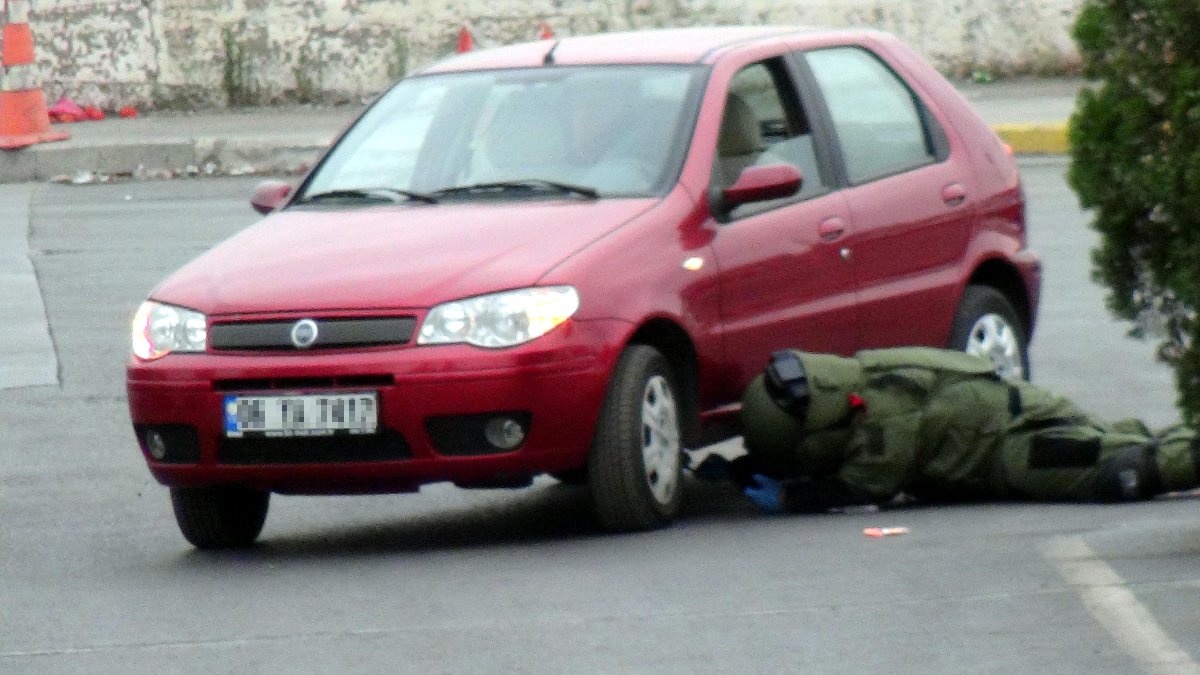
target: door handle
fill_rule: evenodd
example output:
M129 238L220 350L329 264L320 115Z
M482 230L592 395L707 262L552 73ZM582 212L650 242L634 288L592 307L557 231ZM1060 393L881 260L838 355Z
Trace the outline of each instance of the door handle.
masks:
M966 198L966 190L964 186L958 183L952 183L945 186L942 191L942 199L947 206L953 207L962 204Z
M828 218L820 223L818 230L819 235L822 240L829 242L839 239L845 233L845 222L838 216Z

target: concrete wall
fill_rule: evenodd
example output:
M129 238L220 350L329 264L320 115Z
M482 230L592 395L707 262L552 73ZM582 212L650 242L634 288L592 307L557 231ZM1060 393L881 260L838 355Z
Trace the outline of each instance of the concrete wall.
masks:
M469 21L480 45L501 44L536 38L540 21L546 21L558 36L645 27L708 24L752 24L867 25L897 33L949 75L962 76L977 70L997 74L1072 71L1079 61L1069 36L1070 26L1082 0L476 0L32 0L34 30L43 84L51 101L65 92L81 103L113 107L126 104L192 107L291 100L328 102L362 98L378 92L399 75L453 52L459 27Z

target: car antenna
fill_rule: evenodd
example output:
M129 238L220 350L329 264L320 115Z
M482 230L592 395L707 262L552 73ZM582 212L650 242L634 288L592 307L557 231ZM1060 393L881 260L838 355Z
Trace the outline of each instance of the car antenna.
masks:
M547 66L554 65L554 52L557 47L561 44L561 40L556 40L549 50L548 50L543 59L543 65Z

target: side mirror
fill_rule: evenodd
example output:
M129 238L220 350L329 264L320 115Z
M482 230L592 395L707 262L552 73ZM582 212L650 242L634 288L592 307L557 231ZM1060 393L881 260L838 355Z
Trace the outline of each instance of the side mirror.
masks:
M799 192L802 182L802 175L794 165L780 163L760 166L750 166L743 170L734 184L721 191L720 204L725 212L738 206L749 203L784 198L794 195Z
M292 185L281 181L269 180L261 183L256 187L251 199L251 206L259 213L265 215L270 213L287 201L292 191Z

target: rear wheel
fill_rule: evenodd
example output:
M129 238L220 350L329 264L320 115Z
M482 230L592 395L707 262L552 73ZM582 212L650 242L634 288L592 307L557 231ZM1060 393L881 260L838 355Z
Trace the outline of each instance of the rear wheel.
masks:
M644 530L666 525L677 515L681 499L681 443L679 397L673 374L664 357L655 348L634 344L623 353L613 374L594 438L587 473L595 511L602 525L612 530Z
M1011 303L1002 293L988 286L968 285L964 292L952 325L950 347L972 354L990 358L996 366L998 374L1007 379L1029 379L1030 372L1026 331Z
M232 486L218 487L172 488L170 492L175 515L180 531L188 542L201 549L242 548L252 545L262 530L268 510L270 492Z

